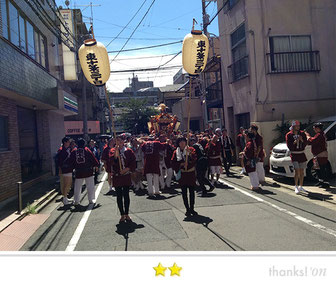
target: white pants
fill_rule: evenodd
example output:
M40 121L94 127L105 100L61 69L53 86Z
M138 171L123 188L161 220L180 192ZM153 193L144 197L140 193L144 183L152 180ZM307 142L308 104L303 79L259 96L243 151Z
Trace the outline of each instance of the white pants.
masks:
M259 182L258 175L256 171L252 172L248 173L248 174L250 181L252 187L255 188L259 187Z
M74 190L74 201L77 203L81 202L80 201L81 191L83 183L85 180L88 197L89 202L91 202L94 200L95 196L94 177L95 176L91 176L91 177L75 179Z
M165 188L165 183L164 179L165 177L166 169L164 169L164 168L160 163L160 174L159 178L160 188L163 189Z
M210 166L210 174L221 174L221 166Z
M148 173L150 174L146 174L146 176L148 184L148 191L149 195L158 194L159 192L159 175L157 174Z
M256 165L256 170L259 180L259 182L265 182L265 173L263 165L263 162L257 162Z
M171 168L167 168L166 170L167 174L166 181L166 187L170 188L171 187L171 183L173 174L173 169Z

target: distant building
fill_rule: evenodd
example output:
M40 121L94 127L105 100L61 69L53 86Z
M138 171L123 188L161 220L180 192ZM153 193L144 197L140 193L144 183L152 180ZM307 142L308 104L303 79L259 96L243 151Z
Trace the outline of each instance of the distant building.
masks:
M185 69L181 68L174 76L173 79L173 83L176 84L183 84L187 82L188 80L189 79L185 76L189 75L183 70Z
M153 87L154 85L153 81L139 81L138 77L136 76L131 79L130 86L124 89L123 93L134 93L141 89Z
M160 102L165 104L168 108L167 111L171 113L172 113L173 105L185 97L185 95L184 84L174 84L172 85L168 85L163 87L159 87L160 93L160 99L159 97Z

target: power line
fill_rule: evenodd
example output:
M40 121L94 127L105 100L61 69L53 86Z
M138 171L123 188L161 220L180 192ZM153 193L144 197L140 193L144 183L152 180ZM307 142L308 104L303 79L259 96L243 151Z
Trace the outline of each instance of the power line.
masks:
M111 70L110 74L111 73L121 73L136 72L151 71L155 71L160 67L153 67L151 68L136 69L126 70ZM170 66L160 68L163 70L169 69L180 68L183 66L181 65L174 65L176 66Z
M114 38L105 46L107 47L116 39L119 37L119 36L128 26L136 16L142 8L147 1L148 0L145 0L141 5L134 15L133 16L126 25L126 27L125 25L115 38Z
M125 43L115 56L113 59L111 63L114 61L127 44L134 34L140 25L147 15L151 8L155 2L157 0L153 0L151 4L142 18L138 24L129 37L126 41Z
M115 51L108 51L108 53L116 53L133 51L147 49L155 48L164 46L178 44L178 43L182 43L184 41L182 40L179 41L168 43L157 45L143 47L130 49ZM112 60L113 61L116 57Z
M158 40L162 41L167 40L177 40L181 39L181 37L177 38L177 37L173 38L132 38L132 40ZM127 37L123 37L109 36L95 35L96 38L105 38L120 39L120 40L123 39L127 39Z
M153 58L166 57L175 55L177 53L173 53L171 54L157 55L151 56L135 57L125 58L119 59L114 60L116 61L132 60L148 59Z

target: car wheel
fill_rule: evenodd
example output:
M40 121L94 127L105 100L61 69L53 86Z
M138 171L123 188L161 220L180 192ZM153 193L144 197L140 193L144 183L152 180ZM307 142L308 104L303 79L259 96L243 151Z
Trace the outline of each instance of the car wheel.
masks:
M318 179L317 170L313 168L313 162L314 161L310 160L307 165L306 174L307 179L311 181L317 181Z

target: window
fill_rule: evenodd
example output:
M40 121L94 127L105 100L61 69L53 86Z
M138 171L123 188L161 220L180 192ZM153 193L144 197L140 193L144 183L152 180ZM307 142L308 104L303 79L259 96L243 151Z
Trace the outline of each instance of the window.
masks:
M9 23L10 37L10 41L15 45L19 47L19 29L18 12L17 10L12 3L9 2Z
M230 9L240 0L229 0L229 7Z
M20 14L19 19L19 46L22 51L27 52L26 49L26 34L25 21Z
M3 36L8 39L21 50L26 53L32 58L42 65L43 67L47 68L47 43L46 39L26 18L22 12L17 10L15 6L8 0L0 0L1 6L2 32Z
M9 136L8 129L8 118L5 116L0 116L0 151L6 151L9 149L8 144L8 134Z
M276 36L270 37L269 41L270 45L271 72L291 72L314 71L319 69L319 61L318 52L312 52L311 37L308 35L297 35L293 36Z
M8 19L7 8L7 4L5 0L1 0L0 2L1 6L1 12L2 30L2 36L7 39L8 39Z
M336 139L336 124L326 133L326 137L327 141L331 141Z
M247 56L246 43L245 24L242 24L236 31L231 34L231 46L232 58L233 64L229 67L231 71L231 80L232 82L244 77L249 74L248 73L248 60Z
M34 36L34 30L32 25L27 21L26 21L27 39L27 53L31 58L35 59L35 53Z

